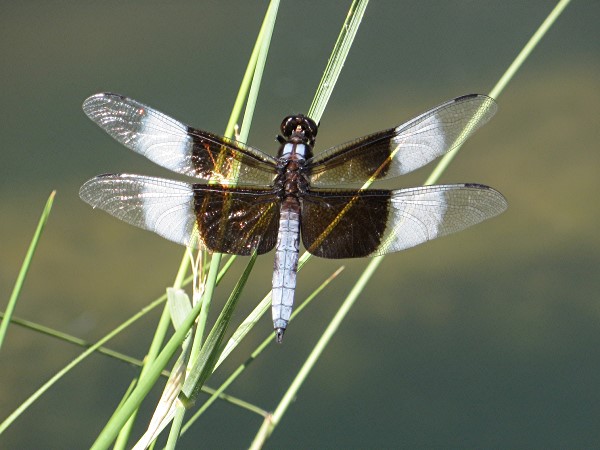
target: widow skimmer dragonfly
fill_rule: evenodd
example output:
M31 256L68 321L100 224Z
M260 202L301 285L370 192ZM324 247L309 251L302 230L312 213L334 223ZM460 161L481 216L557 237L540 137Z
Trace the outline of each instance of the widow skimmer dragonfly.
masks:
M492 98L482 95L472 94L450 100L401 125L350 141L313 156L313 148L319 126L305 115L287 116L282 123L277 157L273 157L240 142L190 127L133 99L111 93L101 93L84 100L83 109L86 115L117 141L161 166L186 176L210 180L207 184L190 183L132 174L106 174L90 179L80 189L81 198L95 208L99 208L124 221L178 243L213 252L239 255L264 254L276 247L273 280L272 313L277 342L281 341L292 312L300 236L306 249L314 255L330 259L378 256L406 249L438 237L459 231L503 212L507 206L505 198L493 188L478 184L455 184L426 186L395 190L335 187L398 177L419 168L460 145L478 128L492 117L498 107Z

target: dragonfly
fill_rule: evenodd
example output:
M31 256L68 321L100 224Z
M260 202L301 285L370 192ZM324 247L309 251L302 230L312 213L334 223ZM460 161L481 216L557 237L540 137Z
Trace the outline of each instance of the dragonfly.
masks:
M508 206L503 195L489 186L473 183L433 185L392 190L368 188L370 183L394 178L416 170L459 146L496 113L497 105L493 98L478 94L470 94L447 101L401 125L358 138L312 155L319 126L311 118L301 114L285 117L281 123L277 156L272 156L241 142L191 127L133 99L113 93L98 93L83 102L84 113L118 142L165 168L191 178L206 180L202 183L190 183L135 174L117 173L99 175L84 183L78 193L85 202L137 227L151 231L171 241L205 251L244 256L267 253L275 249L272 283L272 317L277 342L281 342L292 313L301 235L303 245L312 255L330 259L373 257L396 252L464 229L502 213Z

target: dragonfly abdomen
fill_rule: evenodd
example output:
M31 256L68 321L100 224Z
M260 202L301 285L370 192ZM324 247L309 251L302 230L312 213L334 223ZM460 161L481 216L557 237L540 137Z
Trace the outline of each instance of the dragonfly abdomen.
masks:
M292 312L293 306L299 250L300 212L300 204L298 198L289 195L282 203L280 215L280 223L276 248L272 286L272 317L277 336L277 342L281 342Z

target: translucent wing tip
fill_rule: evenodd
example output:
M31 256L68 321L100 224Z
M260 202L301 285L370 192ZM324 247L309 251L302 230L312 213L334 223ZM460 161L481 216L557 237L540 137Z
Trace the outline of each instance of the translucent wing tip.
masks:
M494 217L504 212L508 207L508 202L505 196L500 192L489 186L477 183L464 183L465 188L477 189L483 191L486 196L481 198L485 201L485 205L488 209L488 215L485 219Z
M101 110L104 105L111 101L118 100L123 100L127 98L123 95L107 92L95 94L85 99L82 105L82 108L84 112L91 120L96 121L96 117L99 115L98 111Z
M126 176L126 174L117 174L105 173L107 174L102 174L88 180L80 187L79 194L80 198L94 208L97 208L102 202L104 198L102 190L102 185L108 181L106 180L112 180Z
M97 177L91 179L86 181L80 188L79 193L80 198L94 208L96 208L97 204L97 196L94 195L96 184L97 186Z
M99 93L92 95L84 100L83 105L83 109L85 110L86 109L86 105L96 102L96 101L112 97L113 98L123 99L126 97L124 96L116 93L106 92L101 92L103 93Z
M452 101L453 103L468 102L473 102L474 105L479 104L478 111L474 113L474 117L480 121L477 127L484 125L486 123L494 116L498 109L498 105L495 99L484 94L468 94L456 98Z

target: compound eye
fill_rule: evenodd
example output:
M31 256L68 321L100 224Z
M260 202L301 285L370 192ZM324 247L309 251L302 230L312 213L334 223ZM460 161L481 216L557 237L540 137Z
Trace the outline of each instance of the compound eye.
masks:
M316 136L318 131L318 126L313 120L308 117L303 118L305 123L305 128L313 139L313 141Z
M297 117L295 116L288 116L283 119L283 120L280 127L282 135L286 137L287 138L289 138L296 127L296 121Z

